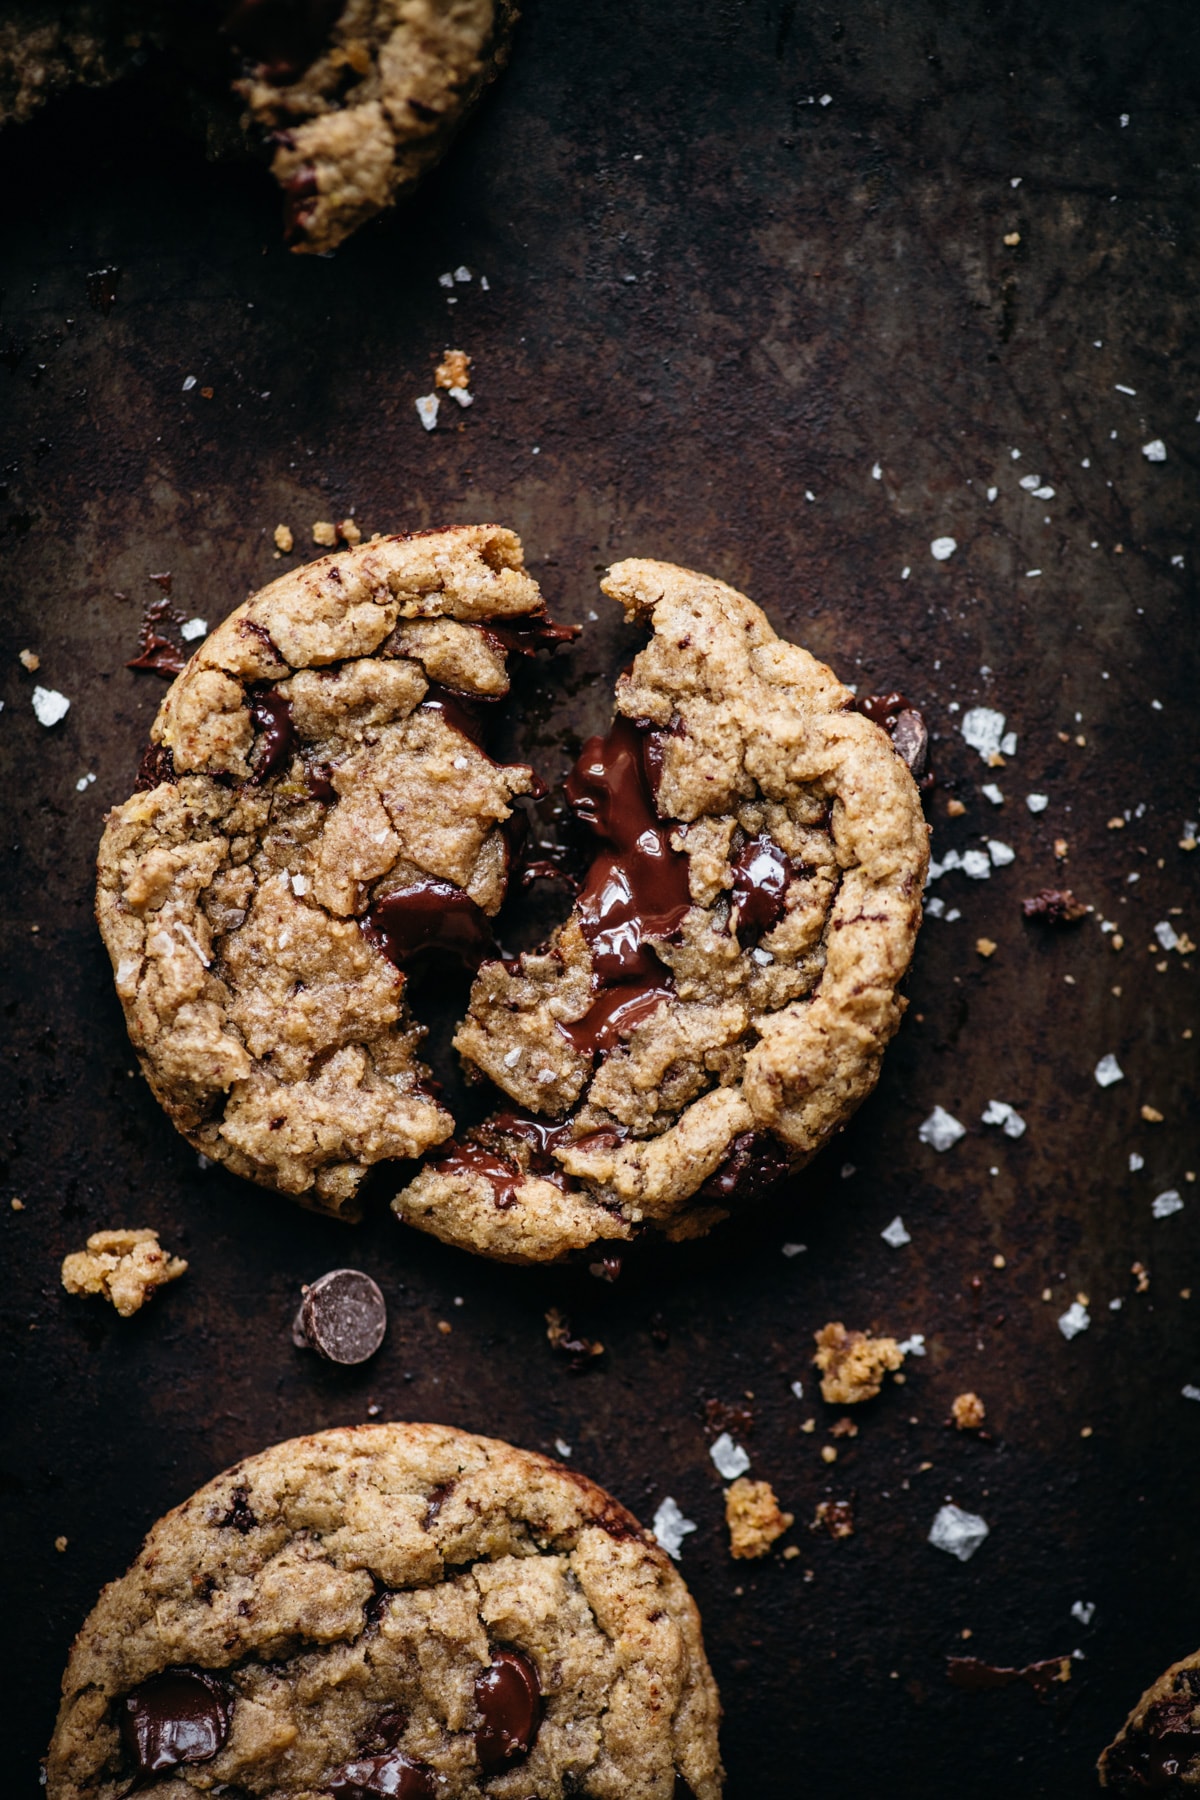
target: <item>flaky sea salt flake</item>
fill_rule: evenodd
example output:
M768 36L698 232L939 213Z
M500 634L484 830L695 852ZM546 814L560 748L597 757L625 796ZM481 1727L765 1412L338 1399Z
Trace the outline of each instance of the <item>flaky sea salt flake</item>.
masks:
M1152 1214L1155 1219L1163 1219L1184 1209L1184 1202L1177 1189L1169 1189L1156 1196L1152 1203Z
M1142 446L1142 453L1146 460L1153 463L1164 463L1167 459L1167 453L1165 443L1160 439L1153 439Z
M944 1152L960 1140L966 1133L965 1127L939 1104L934 1106L932 1111L918 1128L918 1139L940 1152Z
M1102 1087L1108 1087L1124 1079L1124 1074L1113 1054L1109 1053L1100 1059L1094 1068L1094 1077L1098 1085Z
M657 1542L672 1559L678 1561L684 1537L697 1529L696 1523L686 1518L672 1496L666 1496L655 1512L652 1524L652 1532Z
M971 708L963 717L960 729L964 741L986 761L999 752L1005 727L1005 715L991 708L981 706Z
M946 561L954 554L957 548L957 542L952 536L941 536L931 541L930 548L931 553L936 561Z
M734 1442L728 1432L722 1432L710 1447L710 1456L719 1474L726 1480L733 1480L745 1473L750 1468L750 1458L744 1447Z
M953 1556L964 1563L970 1560L989 1534L989 1527L982 1517L968 1512L949 1502L939 1510L929 1532L928 1541L932 1546Z
M880 1235L889 1246L897 1249L912 1242L911 1235L906 1229L900 1216L898 1214L882 1231Z
M436 425L439 409L439 396L435 393L430 393L417 398L415 404L421 423L426 431L433 431Z
M1063 1337L1069 1341L1090 1327L1090 1315L1085 1307L1078 1300L1073 1302L1064 1314L1060 1315L1057 1321L1058 1327Z
M69 710L71 702L61 692L38 685L32 691L31 702L37 720L44 728L51 728L62 720Z

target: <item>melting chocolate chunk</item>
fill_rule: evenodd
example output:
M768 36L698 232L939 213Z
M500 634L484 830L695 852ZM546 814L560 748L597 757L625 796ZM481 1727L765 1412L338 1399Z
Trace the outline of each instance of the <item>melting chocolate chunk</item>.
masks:
M290 702L275 689L263 689L252 693L250 700L251 717L258 736L257 742L258 754L249 782L251 786L260 786L274 773L289 762L296 747L296 736L292 718Z
M331 766L314 762L305 764L304 777L309 793L316 799L326 804L332 804L338 797L331 778L332 772Z
M236 1697L229 1684L203 1669L177 1666L146 1680L120 1700L119 1731L126 1749L135 1757L140 1778L209 1760L224 1746L228 1736Z
M699 1189L699 1197L718 1202L756 1199L771 1189L790 1172L791 1162L777 1141L769 1135L749 1131L735 1136L725 1160Z
M385 1298L375 1281L363 1272L351 1269L338 1269L325 1274L305 1290L303 1300L293 1326L293 1341L300 1347L311 1347L326 1359L346 1366L367 1361L379 1348L385 1333L387 1320Z
M1191 1721L1198 1702L1194 1693L1174 1695L1150 1705L1140 1725L1109 1747L1103 1760L1107 1788L1120 1796L1169 1795L1185 1796L1196 1792L1192 1783L1185 1785L1182 1778L1194 1758L1200 1756L1200 1732Z
M135 791L148 791L163 783L175 782L175 770L172 751L169 747L152 743L147 746L139 762L135 784Z
M596 1000L583 1019L559 1027L585 1055L609 1048L674 992L670 974L654 953L649 937L673 937L690 905L687 858L670 845L670 825L660 820L654 805L647 753L648 738L626 719L618 719L607 737L588 740L566 783L567 797L582 821L599 837L604 847L593 859L576 905L580 926L592 954Z
M232 1493L229 1507L226 1513L219 1521L221 1528L231 1528L244 1535L257 1526L259 1521L250 1506L248 1490L244 1487L236 1487Z
M435 683L431 683L421 704L424 709L440 713L447 724L474 743L478 747L482 747L484 729L482 720L467 697L456 693Z
M1052 926L1061 926L1077 923L1088 915L1089 907L1077 900L1070 889L1062 890L1047 888L1022 900L1022 911L1025 917L1038 920Z
M734 927L740 941L750 944L775 927L784 916L786 891L793 873L789 859L769 835L763 833L745 843L732 864Z
M342 9L343 0L236 0L225 14L221 29L245 53L257 61L266 77L283 83L297 76L316 59Z
M417 1800L435 1800L438 1790L437 1779L432 1769L395 1747L382 1754L359 1759L345 1764L324 1779L319 1787L339 1800Z
M492 1185L496 1207L506 1211L515 1203L518 1189L523 1179L523 1173L517 1165L473 1142L451 1143L432 1162L436 1172L452 1177L456 1175L480 1175Z
M1041 1699L1047 1698L1053 1686L1070 1680L1071 1657L1053 1658L1030 1663L1022 1667L1010 1667L993 1665L975 1657L951 1657L947 1659L947 1675L953 1684L969 1691L982 1691L1022 1684L1030 1686Z
M475 1733L476 1752L480 1766L487 1775L512 1767L527 1755L535 1742L542 1718L541 1690L536 1670L528 1658L518 1651L502 1650L497 1652L491 1665L480 1673L475 1682L475 1702L481 1718Z
M582 627L557 623L550 619L543 608L535 612L503 619L490 619L482 622L483 635L504 651L532 658L542 648L551 649L561 643L570 642L580 634Z
M540 1175L562 1174L553 1154L556 1147L570 1140L572 1120L556 1125L534 1116L512 1111L503 1111L487 1121L488 1127L503 1136L515 1138L529 1148L529 1168Z
M887 732L895 747L918 781L927 774L928 731L922 714L897 690L857 698L853 703L854 709Z
M423 951L437 950L449 954L473 972L486 957L497 953L489 919L465 891L441 880L431 878L395 892L375 902L362 923L363 935L399 969Z

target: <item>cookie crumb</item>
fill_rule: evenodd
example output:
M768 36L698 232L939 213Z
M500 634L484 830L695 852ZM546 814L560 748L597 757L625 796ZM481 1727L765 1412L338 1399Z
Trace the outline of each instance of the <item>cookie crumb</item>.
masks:
M1034 895L1022 900L1022 911L1025 917L1040 920L1050 925L1059 926L1077 922L1085 917L1089 909L1086 904L1079 902L1070 889L1044 888Z
M1054 854L1057 860L1066 860L1069 853L1069 848L1068 841L1064 838L1059 837L1054 840Z
M450 390L467 388L469 384L472 358L466 352L456 349L446 349L435 371L435 384L437 388Z
M362 534L361 530L353 518L347 517L339 522L336 528L339 539L352 549L362 541Z
M815 1334L817 1352L814 1361L821 1374L821 1393L827 1404L850 1405L875 1397L881 1391L884 1375L901 1367L905 1355L893 1337L874 1338L863 1332L847 1330L842 1322L830 1322Z
M337 526L331 521L315 521L312 526L312 538L314 543L320 546L332 548L336 546L337 540Z
M967 1391L956 1396L952 1404L952 1414L955 1427L961 1431L979 1430L983 1425L985 1417L985 1405L973 1391Z
M795 1545L788 1545L782 1552L782 1559L790 1561L799 1557L800 1553L799 1547Z
M993 1267L998 1270L1003 1270L1006 1266L1006 1259L1004 1255L1000 1253L996 1253L993 1258Z
M986 959L994 955L998 947L996 942L986 937L981 937L976 940L975 949L980 956Z
M1131 1266L1131 1274L1135 1277L1136 1285L1135 1292L1144 1293L1148 1290L1150 1283L1149 1273L1142 1261L1135 1261Z
M838 1452L835 1446L826 1443L821 1450L821 1459L828 1464L836 1462L838 1456Z
M854 1515L852 1502L845 1500L822 1501L817 1505L813 1519L809 1527L810 1531L817 1532L824 1530L834 1539L845 1539L854 1535Z
M13 1197L10 1202L10 1207L13 1212L21 1212L25 1210L25 1203L17 1197Z
M65 1552L68 1548L69 1540L66 1535L60 1535L55 1538L54 1543L55 1550L60 1554Z
M123 1318L137 1312L156 1288L180 1277L189 1266L186 1261L172 1257L160 1246L156 1230L127 1228L101 1231L89 1235L86 1251L69 1254L62 1263L61 1277L64 1289L74 1295L98 1294L111 1301Z
M732 1483L725 1496L727 1525L729 1530L731 1555L736 1559L754 1559L766 1555L777 1538L787 1531L794 1522L794 1515L781 1511L770 1483L741 1477Z
M1156 1108L1144 1103L1140 1109L1140 1115L1143 1121L1150 1123L1159 1123L1164 1121L1164 1114Z
M18 659L23 667L29 672L36 672L40 667L41 659L36 653L26 648L19 652Z
M859 1426L848 1416L844 1416L835 1422L830 1431L830 1435L834 1437L856 1437L859 1433Z
M556 1308L551 1308L545 1315L547 1329L546 1336L555 1351L568 1357L571 1370L578 1372L586 1368L591 1360L604 1354L603 1344L572 1332L569 1319Z
M955 818L965 816L967 809L965 803L956 798L951 798L946 805L946 813L948 817Z
M273 537L276 548L283 553L291 552L294 547L294 534L288 525L281 523L275 527Z

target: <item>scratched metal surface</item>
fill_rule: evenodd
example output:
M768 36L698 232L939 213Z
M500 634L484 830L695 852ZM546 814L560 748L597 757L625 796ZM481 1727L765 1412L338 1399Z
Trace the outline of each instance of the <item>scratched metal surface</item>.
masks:
M152 87L67 104L0 148L4 172L3 649L5 1056L3 1235L6 1792L33 1794L70 1633L158 1515L231 1460L282 1437L368 1415L442 1419L548 1449L555 1441L646 1519L669 1492L699 1526L682 1553L723 1693L730 1796L1068 1798L1092 1792L1091 1760L1148 1678L1200 1641L1194 1520L1200 1414L1179 1392L1200 1377L1200 1201L1189 1183L1194 958L1147 952L1156 920L1200 932L1182 820L1195 814L1196 125L1197 19L1191 6L714 3L586 9L532 0L509 72L416 205L322 262L282 254L272 190L253 168L217 168L141 105ZM212 621L277 571L269 533L355 510L368 530L494 517L518 527L555 611L587 626L579 647L520 680L509 735L557 779L579 735L600 725L631 641L595 596L594 570L628 553L674 558L730 578L851 681L907 689L936 730L935 851L1001 839L1017 854L985 883L947 874L937 890L963 917L926 923L909 988L912 1006L874 1099L773 1214L628 1270L612 1288L581 1272L496 1269L399 1228L382 1202L352 1231L198 1165L135 1077L90 906L91 863L105 808L125 796L162 684L127 670L152 572L172 571L174 606ZM822 1463L834 1410L790 1392L826 1319L926 1336L928 1350ZM797 1519L795 1560L732 1564L703 1419L708 1399L749 1408L743 1442ZM154 1224L191 1272L133 1321L59 1291L59 1258L111 1223ZM301 1281L349 1260L376 1276L392 1306L385 1348L364 1370L341 1372L293 1349L288 1328ZM1086 1656L1050 1705L1024 1689L970 1696L947 1682L950 1653L1015 1664L1079 1649ZM413 409L447 343L472 353L476 405L426 436ZM1124 936L1117 954L1095 920L1053 936L1022 923L1019 897L1063 878ZM995 705L1019 736L1017 755L992 773L960 739L951 703ZM992 1536L965 1567L924 1542L945 1497L987 1517ZM600 1367L576 1377L553 1360L542 1316L554 1304L607 1347ZM72 711L48 734L34 721L23 647ZM854 1499L857 1535L840 1543L806 1529L820 1498ZM945 1428L951 1399L972 1388L987 1402L987 1442ZM935 1101L970 1127L943 1157L916 1139ZM1030 1128L1015 1142L977 1122L989 1098L1016 1103ZM111 311L88 306L88 273L120 267ZM1092 1328L1068 1344L1054 1321L1082 1291ZM1101 1091L1091 1069L1111 1051L1126 1079ZM1175 1186L1186 1209L1155 1222L1152 1196ZM893 1252L879 1233L900 1212L913 1243ZM437 276L463 264L478 278L447 295ZM1029 473L1056 491L1045 503L1017 485Z

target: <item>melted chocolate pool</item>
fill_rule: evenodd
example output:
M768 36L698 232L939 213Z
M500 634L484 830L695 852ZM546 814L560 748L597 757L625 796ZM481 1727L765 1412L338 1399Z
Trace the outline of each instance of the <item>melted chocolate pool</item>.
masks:
M390 894L374 904L361 924L368 940L399 969L423 951L438 950L449 954L472 971L496 950L490 922L478 905L460 888L431 878Z

